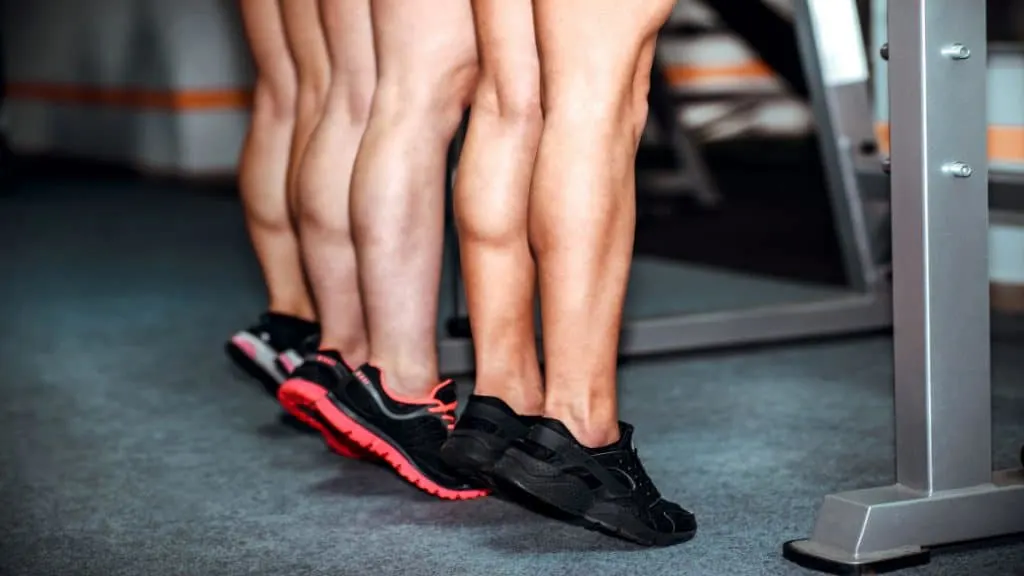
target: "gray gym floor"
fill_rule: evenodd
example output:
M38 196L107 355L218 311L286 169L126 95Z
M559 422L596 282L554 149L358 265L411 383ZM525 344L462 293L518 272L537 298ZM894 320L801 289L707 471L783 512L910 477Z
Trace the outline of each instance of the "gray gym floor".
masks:
M494 499L464 503L439 502L414 491L382 468L332 457L317 438L296 431L279 420L279 410L250 382L231 369L220 349L225 337L251 320L262 304L257 273L246 247L238 207L230 198L184 193L173 186L53 181L0 200L0 312L4 330L0 345L0 471L0 573L7 575L377 575L721 575L804 574L780 558L781 542L808 534L820 497L829 492L892 481L891 369L890 341L878 338L630 363L621 371L623 417L638 424L638 441L651 473L667 495L694 508L702 527L693 543L668 549L644 550L541 518ZM1015 466L1018 445L1024 441L1024 356L1013 342L994 345L996 464ZM906 574L1002 576L1024 566L1024 545L1014 545L936 557L930 566ZM639 264L633 296L654 295L669 310L676 283L710 278L711 271L686 272L654 262ZM787 298L781 285L733 276L728 287L685 291L688 306L717 307L750 295Z

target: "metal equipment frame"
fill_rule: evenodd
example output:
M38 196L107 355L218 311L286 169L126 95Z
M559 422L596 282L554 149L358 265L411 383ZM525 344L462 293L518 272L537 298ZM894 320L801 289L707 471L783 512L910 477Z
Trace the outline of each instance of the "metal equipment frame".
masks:
M850 289L830 298L725 311L625 320L620 341L620 355L628 356L688 351L879 331L891 327L891 292L885 266L873 257L857 169L858 162L864 162L858 146L865 141L873 141L867 69L851 75L837 66L830 54L858 54L866 64L866 57L855 0L798 0L795 21L813 108L819 126L820 146L828 174L827 183ZM449 338L439 341L441 369L446 375L471 373L474 364L471 338ZM823 53L822 46L829 48L838 37L852 42L834 53Z
M670 197L690 197L702 208L714 208L722 202L722 197L699 150L696 140L679 120L671 88L662 61L656 54L652 66L649 95L650 119L657 130L658 140L670 150L673 160L673 169L668 172L655 171L650 174L638 175L637 188L648 195Z
M892 202L894 269L896 481L894 485L829 495L823 501L811 539L786 543L783 556L805 567L838 574L877 573L928 563L930 547L1024 533L1024 475L1020 470L992 472L992 445L988 284L988 174L986 98L987 50L984 2L957 0L897 0L888 6L892 167Z

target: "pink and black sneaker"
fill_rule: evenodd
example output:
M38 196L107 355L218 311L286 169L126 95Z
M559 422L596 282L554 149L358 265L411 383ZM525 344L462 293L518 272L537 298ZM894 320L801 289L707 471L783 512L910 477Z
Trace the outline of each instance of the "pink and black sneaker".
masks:
M242 370L259 381L270 395L276 398L278 388L301 361L302 355L311 350L316 350L319 337L319 324L298 318L271 312L260 315L258 323L233 335L225 346L226 353Z
M284 409L295 418L319 432L330 449L339 455L356 459L363 459L372 456L367 451L334 429L322 416L316 408L315 395L308 394L308 390L325 390L334 385L337 379L352 372L341 358L340 354L334 351L319 351L311 354L300 360L287 379L278 390L278 399Z
M366 364L354 372L334 351L321 351L309 358L279 390L279 400L294 415L308 419L331 442L345 441L384 461L404 479L425 492L446 500L464 500L487 496L487 491L463 478L441 460L440 450L455 422L456 397L454 382L446 381L438 384L428 396L421 398L403 398L387 387L382 373L375 367Z

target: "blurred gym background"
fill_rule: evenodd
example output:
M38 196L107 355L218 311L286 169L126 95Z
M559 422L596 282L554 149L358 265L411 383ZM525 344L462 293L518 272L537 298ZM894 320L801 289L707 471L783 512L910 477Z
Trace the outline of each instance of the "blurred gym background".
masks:
M0 574L103 576L150 574L596 574L717 575L806 574L780 560L782 541L807 535L823 494L888 483L893 475L891 339L884 333L807 345L659 358L623 365L621 404L625 419L636 421L651 472L671 496L694 506L703 533L685 548L641 552L616 548L605 539L541 520L492 500L452 507L419 496L376 467L341 463L321 449L319 439L299 434L278 422L279 410L232 372L220 349L223 340L264 306L259 277L246 240L233 179L246 122L251 70L234 0L0 0L3 151L0 164L0 441ZM636 253L627 320L816 300L850 282L831 202L804 63L794 34L792 0L681 0L661 39L651 124L641 152ZM1020 319L1024 309L1024 2L988 0L990 157L993 182L990 273L997 338L993 345L994 462L998 468L1017 467L1024 428ZM886 37L885 0L857 1L872 79L871 138L853 144L866 155L885 156L888 144L885 66L877 52ZM943 559L913 575L1009 575L1024 563L1024 548L1016 546ZM887 247L887 189L879 160L863 192L872 248L884 273ZM457 283L445 274L441 335L458 312ZM728 335L744 337L743 320Z
M41 171L134 172L224 184L228 193L247 119L248 87L253 77L234 1L36 0L3 3L4 103L0 123L8 147L18 156L3 154L4 188L13 191L17 178ZM791 24L792 0L744 2L681 0L661 39L659 53L675 116L707 165L719 202L667 185L646 185L658 178L641 179L638 253L825 284L844 282L826 195L821 193L822 170L814 133L814 121ZM994 51L990 84L993 159L1003 170L1024 171L1024 57L1020 50ZM1024 295L1005 285L1024 283L1024 257L1019 265L1004 264L1001 254L1024 255L1024 237L1009 214L996 213L994 219L994 281L1000 286L996 306L1024 309ZM887 143L884 68L878 66L877 46L885 28L884 3L861 0L858 4L870 61L875 73L875 128L883 153ZM988 0L991 42L1010 46L1024 39L1024 4L1010 0ZM672 153L652 129L639 159L642 175L674 170Z

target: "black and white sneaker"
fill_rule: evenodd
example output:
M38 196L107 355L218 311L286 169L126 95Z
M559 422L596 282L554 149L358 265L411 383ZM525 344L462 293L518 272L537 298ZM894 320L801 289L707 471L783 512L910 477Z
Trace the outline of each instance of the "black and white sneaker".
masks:
M294 356L302 357L304 351L316 349L319 332L319 325L302 319L272 312L261 314L258 323L233 335L225 345L226 353L238 366L261 383L269 394L276 398L277 390L291 372L301 362L288 362ZM288 357L282 362L284 356Z
M676 504L663 499L644 469L633 444L633 427L626 423L620 423L620 440L612 445L595 449L583 447L562 423L554 419L543 418L524 438L514 443L495 464L492 473L500 482L510 485L588 528L647 546L664 546L686 542L695 536L697 527L694 515Z

